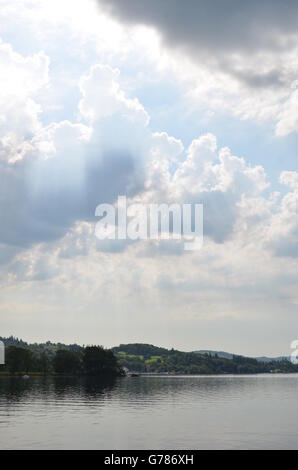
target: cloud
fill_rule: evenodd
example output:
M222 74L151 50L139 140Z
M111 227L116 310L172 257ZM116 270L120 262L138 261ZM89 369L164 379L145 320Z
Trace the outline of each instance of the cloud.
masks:
M285 101L281 108L280 112L278 116L278 122L276 128L276 132L277 136L284 137L292 133L298 133L298 90L294 90Z
M149 122L149 117L143 107L137 99L130 99L126 97L124 92L121 88L119 83L120 73L119 69L113 69L109 66L99 64L92 67L88 76L82 78L80 82L80 87L82 98L79 104L79 109L82 116L92 122L98 121L100 119L120 114L135 122L137 120L146 127Z
M14 51L10 45L5 43L0 38L0 65L1 69L0 86L0 159L4 159L11 162L21 159L28 150L30 145L29 140L40 127L39 116L41 112L41 108L36 101L36 97L39 92L46 87L49 79L48 75L49 71L49 58L42 52L28 57L24 57Z
M282 257L294 258L298 258L298 172L283 172L280 178L280 182L292 190L283 197L280 205L272 215L272 218L268 229L267 240L267 245L273 251L275 255Z
M194 140L186 151L181 141L163 132L152 132L148 113L137 98L131 98L120 85L120 71L106 65L98 64L91 67L88 73L80 78L78 83L81 95L78 105L78 119L76 123L67 120L43 126L37 117L36 126L31 127L30 133L19 133L12 123L6 130L11 137L20 135L22 152L17 154L19 158L11 158L12 150L3 149L3 158L0 165L0 176L3 183L0 189L0 205L3 229L0 238L2 245L14 245L17 250L41 243L49 243L60 240L72 232L78 223L95 223L94 213L98 203L114 203L120 194L128 196L131 200L158 203L203 203L205 207L205 236L221 244L235 235L241 222L248 224L259 223L260 213L270 209L263 192L270 186L264 168L260 166L249 166L243 158L234 156L228 148L218 149L216 137L209 133ZM16 73L15 66L19 64L24 68L24 84L27 76L34 78L35 73L41 74L34 87L28 78L28 87L21 88L22 99L32 101L48 82L48 60L42 53L28 58L15 54L10 46L6 45L3 50L12 75ZM96 249L117 252L125 250L130 244L111 245L101 243ZM68 257L72 251L64 249L60 256ZM179 251L180 247L173 247L170 252ZM82 253L87 253L85 244Z
M120 26L126 25L131 34L141 27L149 27L160 38L156 62L150 67L163 68L175 76L177 81L182 87L188 100L187 107L199 113L224 113L242 120L251 120L260 123L270 121L274 124L276 137L285 137L292 133L297 133L297 94L292 87L298 77L298 63L297 4L291 0L287 0L283 5L277 0L270 2L265 0L241 3L232 0L209 2L205 0L190 0L183 4L178 0L153 1L149 3L142 0L97 0L99 13L116 20ZM149 58L148 49L145 56Z
M147 181L145 186L152 201L160 203L188 203L204 205L204 235L219 243L224 243L226 239L232 237L238 221L242 214L241 202L243 198L254 199L261 196L264 191L270 186L263 167L259 166L251 167L247 165L244 159L233 155L228 148L218 149L216 136L208 133L193 141L189 147L184 158L180 157L179 161L175 166L174 172L171 164L158 159L153 153L149 168ZM144 199L148 198L145 192Z
M122 194L132 197L144 188L146 167L151 148L156 149L160 146L159 154L164 153L168 141L169 152L174 156L180 152L182 144L174 138L167 139L166 133L155 134L148 128L149 119L148 115L138 100L127 97L119 82L119 70L103 65L94 65L87 75L80 79L81 98L78 105L78 122L65 121L57 122L44 126L40 122L22 137L22 153L18 153L18 158L12 158L8 149L3 147L3 159L0 163L0 176L2 183L0 189L0 210L2 217L2 230L0 236L0 242L25 248L34 244L51 242L60 239L79 222L95 221L95 209L100 202L113 203ZM10 134L16 139L17 131L12 124L8 129ZM28 95L34 94L36 90L29 90ZM17 115L18 103L14 111ZM27 68L32 65L29 61Z
M197 62L205 61L211 65L212 63L241 80L245 81L251 87L260 87L281 86L283 82L281 70L274 66L264 71L264 62L258 64L258 69L253 68L247 69L247 57L256 56L260 53L272 54L276 57L296 45L298 22L297 18L298 8L295 0L287 0L281 4L279 0L268 1L264 0L241 3L235 0L216 0L211 2L206 0L189 0L183 3L179 0L169 0L148 2L144 0L99 0L100 7L122 21L132 24L141 24L151 26L157 29L166 44L171 47L185 51Z
M298 77L297 42L290 29L286 36L280 24L275 36L270 25L271 8L264 21L266 33L259 28L252 36L260 47L250 48L248 52L241 44L246 26L242 24L239 38L235 32L236 20L228 31L217 39L216 34L209 40L194 40L194 53L189 41L183 41L183 28L176 42L166 41L166 34L159 34L162 28L145 27L131 15L132 21L127 23L120 14L124 3L129 11L130 2L118 2L119 12L115 8L112 16L107 16L107 9L112 9L113 1L98 5L98 0L77 0L75 7L69 0L63 0L60 5L58 0L35 2L25 0L21 3L14 1L2 8L0 14L1 30L13 43L16 49L24 54L36 50L36 45L54 59L50 82L46 93L41 96L39 101L45 112L47 123L57 119L75 119L79 94L77 80L96 62L107 64L116 72L115 67L125 68L127 87L144 91L143 87L169 81L179 89L179 100L182 95L187 99L187 112L195 111L196 115L205 114L210 116L212 112L228 115L232 114L241 119L263 122L268 120L277 124L284 109L284 103L291 98L291 84ZM243 10L247 11L248 25L253 12L262 8L236 4L234 16L241 19ZM195 18L197 5L190 2L184 7L187 11L180 22L186 22L191 7ZM237 54L226 47L225 38L234 34L234 40L229 42L234 47L240 45ZM227 19L219 3L212 14L216 19L221 15L224 24ZM278 136L285 136L295 131L291 120L285 131L276 130ZM211 7L202 2L202 9L208 17ZM268 48L261 46L268 35L274 36L272 41L268 40ZM164 6L154 2L150 6L152 12ZM195 35L208 34L201 28L196 28ZM278 47L269 48L278 37ZM174 12L176 4L175 0L169 4ZM278 5L274 5L273 10L276 14ZM217 20L217 29L223 28ZM58 6L60 14L58 19L56 13ZM227 11L233 6L226 4ZM34 16L31 8L34 3ZM161 35L165 41L159 41ZM170 107L176 109L172 102ZM145 5L144 11L150 7ZM146 18L153 16L151 12ZM281 14L278 19L282 23Z
M155 0L149 4L144 0L116 0L106 1L101 0L101 4L113 13L131 22L138 22L156 26L165 34L167 39L175 43L185 43L194 48L207 47L235 51L244 48L248 50L257 48L272 49L279 45L276 33L291 34L296 33L297 27L297 3L292 0L285 0L282 6L278 0L271 0L269 4L268 0L253 1L248 4L240 4L235 0L215 0L211 3L206 0L191 0L183 4L177 0L165 0L161 3ZM240 40L235 45L235 36Z
M181 141L163 132L152 132L149 126L149 116L138 100L127 96L121 87L119 70L100 64L91 67L89 73L81 78L79 83L81 96L78 106L80 122L62 121L43 127L40 123L23 143L25 151L21 158L14 161L5 159L0 167L1 178L4 182L0 190L3 226L0 242L25 248L33 244L47 243L64 238L80 222L94 222L94 211L99 203L114 203L120 195L126 195L132 200L157 203L203 203L205 207L205 235L218 243L223 243L233 236L241 218L245 218L244 213L249 206L249 219L253 219L252 202L259 198L264 203L262 193L270 186L262 166L249 167L244 159L233 155L228 148L218 149L216 137L210 133L193 141L186 152ZM129 247L129 243L115 245L101 243L96 249L108 252L120 252ZM71 251L63 249L64 257L70 256ZM170 250L179 252L180 248L176 246Z

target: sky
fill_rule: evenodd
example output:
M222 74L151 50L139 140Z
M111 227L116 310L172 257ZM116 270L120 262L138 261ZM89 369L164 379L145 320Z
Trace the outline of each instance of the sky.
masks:
M291 354L291 343L298 338L298 182L297 159L298 129L298 3L293 0L262 0L240 3L235 0L162 0L0 0L0 310L0 336L14 335L28 341L46 341L113 346L121 343L142 342L189 351L201 349L223 350L251 356ZM119 195L126 195L131 203L199 203L204 205L204 245L200 251L186 253L179 242L151 241L99 241L95 235L95 210L99 203L115 203Z

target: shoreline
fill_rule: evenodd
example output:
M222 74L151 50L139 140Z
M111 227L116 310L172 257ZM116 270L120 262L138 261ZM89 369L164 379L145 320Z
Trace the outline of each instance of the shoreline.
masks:
M70 375L64 374L45 374L37 372L19 373L12 374L8 372L0 372L0 378L24 378L25 376L31 378L90 378L111 379L122 378L125 376L113 375L96 376L88 375L76 375L68 374Z
M233 374L227 374L223 373L219 374L182 374L152 373L141 373L136 376L127 375L125 376L102 376L80 375L65 375L49 374L45 375L41 373L29 373L27 374L23 373L9 374L11 373L0 372L0 378L23 379L24 377L29 378L42 378L49 379L56 378L67 379L65 378L74 379L109 379L122 379L126 378L135 379L143 377L153 378L157 377L164 378L169 378L202 377L202 378L207 377L211 378L214 377L257 377L266 376L270 377L275 376L293 376L298 374L297 372L280 372L247 373Z

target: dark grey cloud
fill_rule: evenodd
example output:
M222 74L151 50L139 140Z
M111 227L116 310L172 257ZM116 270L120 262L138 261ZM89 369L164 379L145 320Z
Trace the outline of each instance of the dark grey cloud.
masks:
M254 0L250 1L228 0L132 0L98 0L100 7L107 11L118 19L129 23L153 26L160 32L167 45L185 50L191 54L194 59L208 61L212 63L217 62L222 68L248 83L252 87L256 87L282 84L282 79L278 70L274 69L264 72L253 70L242 71L227 58L233 54L242 54L249 61L252 55L267 51L279 54L297 44L298 18L298 2L294 0ZM260 69L264 64L260 63Z

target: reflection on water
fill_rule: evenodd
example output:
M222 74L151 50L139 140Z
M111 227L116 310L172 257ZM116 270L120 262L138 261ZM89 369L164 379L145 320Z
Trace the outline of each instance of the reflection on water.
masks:
M260 448L264 449L298 448L298 415L297 398L298 376L224 377L153 377L125 378L112 381L97 381L93 379L37 378L28 380L0 378L0 449L159 449Z

